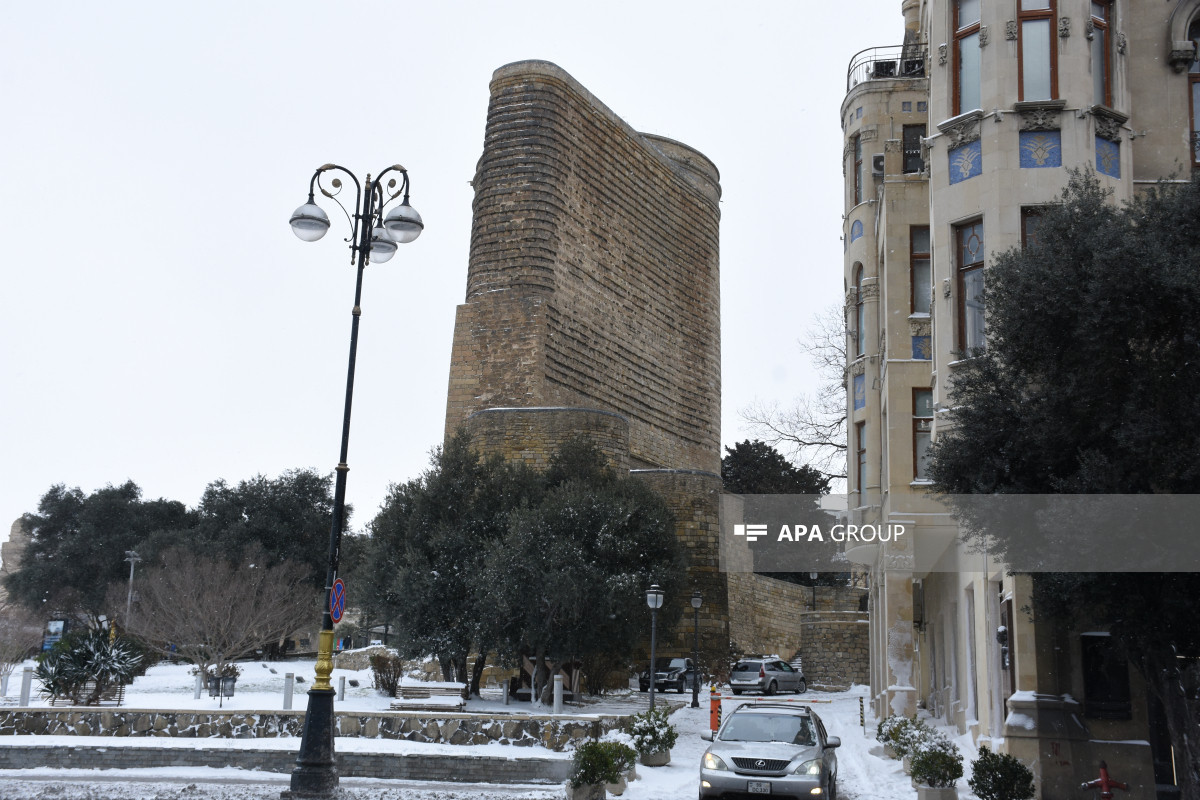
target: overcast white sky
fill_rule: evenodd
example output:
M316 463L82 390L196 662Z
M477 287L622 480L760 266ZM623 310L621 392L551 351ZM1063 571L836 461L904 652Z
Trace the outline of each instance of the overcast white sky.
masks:
M349 465L355 529L372 517L390 485L418 475L442 436L454 311L465 295L474 165L481 152L491 73L502 64L531 58L556 62L637 130L678 138L711 158L722 174L723 442L747 438L738 411L756 399L785 401L808 389L813 376L797 344L815 313L842 297L840 107L849 58L863 48L901 42L900 0L729 2L256 2L8 3L0 31L0 158L1 372L4 384L0 432L0 521L5 529L55 482L91 490L130 478L150 497L168 497L194 506L208 482L308 466L329 473L337 462L354 277L342 221L316 245L296 240L286 223L316 166L333 160L362 175L398 162L410 169L413 203L427 223L423 236L366 274Z

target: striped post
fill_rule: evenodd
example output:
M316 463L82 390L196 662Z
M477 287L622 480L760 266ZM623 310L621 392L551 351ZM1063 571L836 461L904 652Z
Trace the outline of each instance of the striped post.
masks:
M859 697L860 724L863 730L864 736L865 738L867 736L865 720L864 703L863 697Z
M720 727L721 717L721 696L718 692L716 686L710 686L710 729L715 732Z

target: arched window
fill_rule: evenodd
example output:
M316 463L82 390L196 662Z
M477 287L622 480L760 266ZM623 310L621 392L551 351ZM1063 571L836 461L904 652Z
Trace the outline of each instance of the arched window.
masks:
M1112 106L1111 61L1109 29L1112 6L1112 0L1091 0L1090 31L1093 80L1094 84L1094 103L1098 105Z
M858 264L855 271L855 348L854 352L856 357L865 355L866 330L865 325L865 307L863 299L863 266Z

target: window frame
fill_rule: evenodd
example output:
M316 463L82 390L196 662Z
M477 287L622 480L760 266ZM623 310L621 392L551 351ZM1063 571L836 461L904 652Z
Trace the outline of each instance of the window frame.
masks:
M986 260L986 231L983 225L983 217L973 219L953 225L954 259L956 285L957 327L956 338L959 351L965 355L969 354L969 346L967 342L967 309L965 284L969 274L984 269ZM964 264L962 260L964 251L964 234L977 226L979 227L981 243L979 260ZM982 349L986 347L986 338L979 345L971 345ZM986 313L986 309L981 307L979 312L982 316Z
M1188 31L1189 36L1195 47L1193 60L1189 66L1188 77L1189 122L1191 127L1188 140L1191 151L1191 162L1194 167L1200 167L1200 101L1200 55L1200 14L1189 23Z
M953 43L952 47L953 93L952 101L953 117L973 109L962 109L962 65L961 50L964 40L979 33L982 27L982 0L980 0L980 19L964 27L960 27L959 22L960 6L963 0L955 0L951 3L952 11L952 19L951 23ZM981 80L982 76L976 76Z
M865 324L866 318L863 294L863 287L865 276L865 271L862 264L858 262L855 272L855 326L854 330L855 344L855 358L866 356L865 343Z
M902 174L921 174L924 170L924 159L921 153L921 140L927 135L927 125L923 124L906 124L902 126ZM915 149L909 147L910 137L910 131L916 132L916 145ZM915 158L916 168L910 170L910 157Z
M1057 21L1057 0L1048 0L1049 8L1025 10L1023 6L1025 0L1018 0L1017 27L1018 75L1018 98L1022 101L1030 100L1034 101L1058 99L1057 60L1057 48L1055 44ZM1025 98L1025 83L1024 79L1025 63L1025 22L1047 20L1049 24L1049 70L1050 98Z
M910 300L910 314L924 313L932 316L932 243L930 226L909 226L909 240L910 250L909 254ZM924 259L929 273L928 282L930 288L929 295L925 299L928 309L920 312L917 307L917 282L916 263L918 259ZM924 230L926 235L928 251L919 251L915 249L915 231Z
M865 500L866 466L866 420L855 423L854 427L855 431L856 477L856 488L860 496L860 500Z
M1037 237L1036 230L1031 230L1035 221L1039 221L1043 213L1043 208L1039 206L1026 206L1021 208L1021 250L1026 250L1037 242Z
M853 138L853 157L854 191L853 204L857 205L862 202L863 190L863 169L862 146L861 134L855 134Z
M1109 107L1113 107L1112 92L1112 44L1110 35L1113 6L1112 0L1089 0L1089 20L1092 30L1088 38L1100 36L1101 40L1099 52L1103 57L1102 72L1103 88L1102 97L1094 97L1094 104ZM1092 11L1096 5L1103 6L1105 10L1103 19L1096 16ZM1093 57L1097 51L1093 42L1089 47ZM1095 82L1095 71L1097 66L1092 58L1093 79ZM1092 92L1095 96L1095 86Z
M918 434L923 433L929 436L932 443L933 403L933 389L920 387L912 387L912 471L913 481L926 481L929 477L920 475L917 441ZM919 393L928 393L930 400L929 404L930 410L930 416L917 416L918 404L917 398ZM928 427L921 431L922 423L928 423Z

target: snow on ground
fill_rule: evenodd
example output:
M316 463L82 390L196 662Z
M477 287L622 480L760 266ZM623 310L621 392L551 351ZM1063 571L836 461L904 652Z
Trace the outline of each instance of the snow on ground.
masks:
M290 776L236 769L173 768L109 771L45 769L5 771L0 777L0 800L240 800L275 797L287 787ZM874 721L868 712L866 737L859 723L859 699L866 697L866 687L853 687L850 691L833 693L810 691L804 695L769 698L810 704L823 720L829 733L842 738L839 756L839 796L848 800L915 800L916 793L898 761L887 758L874 738ZM638 779L629 783L622 800L692 800L697 795L699 762L708 743L699 737L709 724L709 699L702 695L700 709L681 708L671 717L680 734L669 765L657 768L638 767ZM444 784L342 778L345 800L546 800L565 796L562 787ZM297 684L292 707L303 710L313 678L313 662L245 663L233 698L224 698L222 707L243 710L282 709L284 676L289 671L305 677L305 684ZM127 688L124 708L216 709L220 703L205 692L196 700L189 665L157 665ZM540 747L517 748L494 744L469 747L347 737L337 739L337 749L352 752L485 754L491 756L569 758ZM110 747L122 745L195 748L202 740L147 737L20 737L4 737L0 742L60 746L94 742ZM370 671L333 671L335 689L341 676L347 677L346 699L335 702L338 710L388 710L391 699L372 690ZM566 705L564 714L631 714L648 707L648 696L632 690L580 705ZM527 702L504 706L497 692L485 692L485 699L469 701L468 712L530 712ZM298 737L250 740L221 740L222 747L299 749ZM977 754L968 736L945 730L963 752L966 776L958 784L961 800L975 798L966 785L970 762ZM19 694L20 673L17 669L1 702L14 704ZM690 702L690 695L658 694L660 700ZM724 701L727 708L757 699L748 697ZM47 705L36 694L36 680L32 705ZM549 714L549 708L538 708L534 713ZM358 680L359 687L349 687L349 679Z

